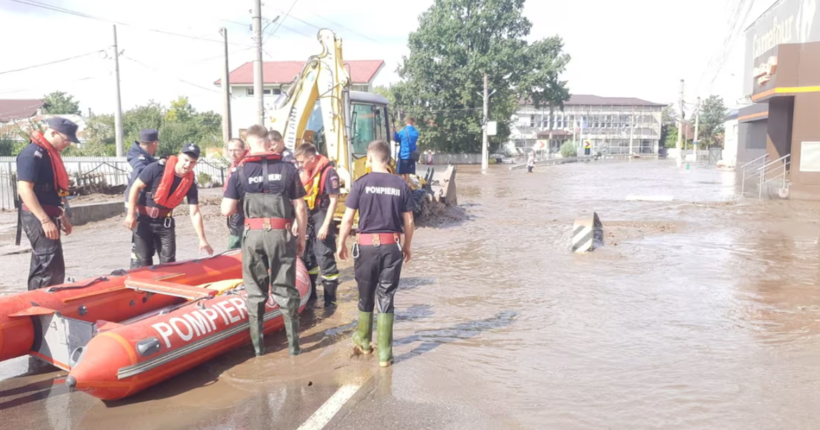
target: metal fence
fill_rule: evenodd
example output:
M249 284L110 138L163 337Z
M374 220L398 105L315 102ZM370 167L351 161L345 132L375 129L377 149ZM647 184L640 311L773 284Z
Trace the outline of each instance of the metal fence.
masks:
M110 186L117 186L126 185L130 176L132 169L124 157L64 157L63 161L67 171L75 186L83 186L103 183ZM16 172L16 157L0 157L0 210L9 210L14 208L14 183L13 176ZM221 185L224 181L226 168L218 163L203 159L198 162L194 172L198 177L204 173L210 178L209 182L213 185Z

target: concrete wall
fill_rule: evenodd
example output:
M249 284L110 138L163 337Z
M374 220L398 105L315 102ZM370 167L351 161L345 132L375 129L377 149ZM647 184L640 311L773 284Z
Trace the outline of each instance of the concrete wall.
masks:
M124 204L121 200L112 202L95 203L78 205L70 207L69 218L72 224L76 226L98 221L121 215L125 213Z
M765 154L767 146L767 119L758 121L741 123L739 127L739 143L737 157L737 165L740 166L753 160Z

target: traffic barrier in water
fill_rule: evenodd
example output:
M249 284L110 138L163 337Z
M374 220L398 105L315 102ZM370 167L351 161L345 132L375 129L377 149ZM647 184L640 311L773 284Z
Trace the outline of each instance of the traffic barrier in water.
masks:
M587 212L579 215L576 219L573 226L572 243L572 251L575 253L583 253L591 251L599 247L603 246L603 226L596 212Z

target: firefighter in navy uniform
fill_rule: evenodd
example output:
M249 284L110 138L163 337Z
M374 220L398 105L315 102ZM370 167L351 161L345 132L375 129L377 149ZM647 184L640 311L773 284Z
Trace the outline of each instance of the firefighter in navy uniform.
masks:
M372 327L374 306L379 312L377 322L379 363L381 367L391 366L393 360L392 349L394 314L394 296L399 284L402 265L411 261L411 243L414 230L413 210L414 204L409 186L400 177L389 173L390 146L384 141L373 141L367 148L367 166L371 172L361 177L354 183L345 203L347 208L342 222L338 245L338 258L343 261L347 259L348 253L345 242L351 231L356 211L359 212L358 236L353 246L354 272L359 292L359 308L358 328L353 337L355 348L359 353L371 354ZM404 231L404 241L400 239Z
M234 215L227 217L227 224L229 231L229 238L228 249L239 249L241 245L241 237L244 230L244 215L240 204L237 211ZM244 141L238 138L233 138L228 142L227 153L228 158L231 162L229 169L229 175L234 173L247 153ZM224 181L223 192L227 189L228 181Z
M302 182L306 192L305 198L308 206L307 235L308 248L305 257L306 266L311 277L312 285L311 299L316 299L316 289L315 280L321 270L322 282L324 293L324 307L336 306L336 292L338 287L339 271L335 260L336 246L335 226L333 220L340 192L339 176L327 158L319 154L315 146L309 143L304 143L297 148L294 154L296 160L303 169Z
M212 255L213 251L205 236L202 217L198 203L198 192L194 174L194 168L200 155L200 150L197 145L188 143L184 145L180 154L176 156L170 156L165 163L155 162L145 168L134 182L130 191L125 226L131 230L136 227L134 238L134 248L139 267L153 265L153 254L158 254L160 264L176 262L176 246L175 221L172 211L187 197L191 220L199 240L199 249Z
M125 199L126 211L128 207L128 200L131 186L145 168L156 161L154 157L158 149L159 144L157 130L151 129L144 129L139 131L139 141L135 141L127 154L127 160L132 168L132 172L129 177L127 186L125 192ZM132 234L131 262L129 267L134 268L140 267L139 262L136 256L134 234Z
M281 155L267 151L265 127L254 125L247 130L246 137L251 151L230 178L224 196L221 209L224 216L230 216L237 212L239 201L242 201L245 218L245 228L242 243L243 280L247 294L250 334L256 355L261 357L265 352L263 327L265 307L269 292L281 309L286 330L290 355L294 356L300 354L298 309L300 305L300 294L296 287L296 257L304 251L305 243L306 207L304 199L305 191L300 182L294 164L282 161ZM298 223L298 231L295 237L290 230L295 217Z
M72 231L72 226L63 211L64 203L63 198L68 195L69 179L61 157L61 152L78 141L76 134L78 126L70 120L52 117L45 132L34 132L31 136L31 143L24 148L17 157L17 185L21 203L18 214L18 229L16 242L19 246L21 230L24 230L31 244L31 258L28 282L28 291L64 283L65 267L63 251L60 236L60 229L68 236Z

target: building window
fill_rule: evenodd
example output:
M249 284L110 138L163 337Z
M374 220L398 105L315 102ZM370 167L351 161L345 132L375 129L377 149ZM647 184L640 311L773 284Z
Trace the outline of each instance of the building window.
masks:
M530 115L530 127L536 127L536 116L534 115Z
M269 95L273 94L276 95L281 94L281 90L277 89L276 90L272 90L268 88L269 89L263 89L263 94L265 95ZM252 88L248 88L246 89L247 93L247 96L253 96L254 94L254 89Z

